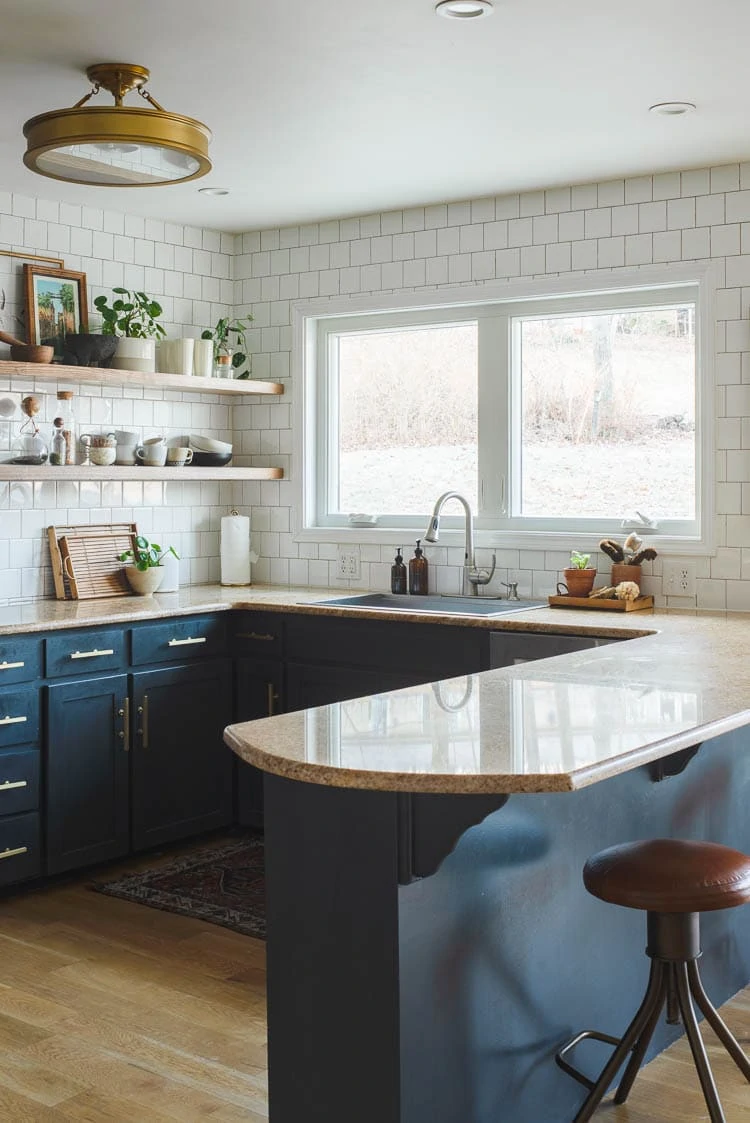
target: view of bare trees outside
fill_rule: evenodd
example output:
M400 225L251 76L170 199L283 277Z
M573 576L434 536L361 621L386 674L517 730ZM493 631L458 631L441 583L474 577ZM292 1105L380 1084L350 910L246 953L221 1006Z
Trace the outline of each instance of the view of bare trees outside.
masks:
M689 305L601 314L523 319L520 323L522 443L521 514L531 517L622 518L639 510L654 518L694 518L695 506L695 309ZM475 321L456 324L344 334L339 337L339 512L424 516L442 490L454 489L464 493L478 510L477 404L478 392L478 330Z
M695 340L694 305L660 309L636 310L619 313L527 319L521 325L522 413L522 514L539 517L623 517L639 510L653 517L691 519L695 514Z
M477 327L474 322L454 325L343 335L339 338L339 508L343 513L362 512L374 514L421 515L430 510L438 494L451 487L465 494L476 511L478 490L477 435Z

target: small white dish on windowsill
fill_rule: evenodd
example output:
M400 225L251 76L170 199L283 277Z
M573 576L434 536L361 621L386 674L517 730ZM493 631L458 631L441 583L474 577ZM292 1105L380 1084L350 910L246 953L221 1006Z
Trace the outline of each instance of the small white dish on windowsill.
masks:
M377 516L364 513L353 513L348 515L348 522L349 526L362 528L373 527L377 525L378 520Z

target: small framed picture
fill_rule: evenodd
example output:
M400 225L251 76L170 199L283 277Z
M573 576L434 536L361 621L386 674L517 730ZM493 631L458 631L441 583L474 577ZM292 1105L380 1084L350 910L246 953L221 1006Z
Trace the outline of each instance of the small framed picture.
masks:
M88 327L86 277L84 273L49 267L24 264L24 276L28 343L39 345L52 345L54 349L54 361L61 362L65 346L65 339L68 334L86 332Z

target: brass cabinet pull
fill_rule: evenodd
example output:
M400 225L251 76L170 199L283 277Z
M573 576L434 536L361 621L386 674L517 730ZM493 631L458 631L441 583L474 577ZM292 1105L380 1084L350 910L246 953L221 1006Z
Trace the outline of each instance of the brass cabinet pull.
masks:
M5 661L0 664L0 671L6 670L23 668L25 665L24 661L9 662Z
M275 689L274 683L266 683L267 695L267 712L268 716L274 716L276 712L275 703L278 700L279 696Z
M117 716L123 718L123 729L117 732L118 738L123 741L124 752L129 752L130 736L130 701L129 697L125 697L121 707L117 712Z
M0 791L7 791L13 789L18 789L27 787L27 780L21 780L19 781L5 781L0 784Z
M28 852L28 846L21 846L23 847L12 848L14 849L8 848L0 852L0 860L24 854Z
M201 644L208 642L206 637L195 637L197 638L188 637L184 639L173 638L168 642L168 646L172 647Z
M83 652L77 650L69 655L72 660L83 659L105 656L110 656L114 654L114 649L92 649L94 650Z
M246 632L236 632L236 638L249 639L258 641L271 642L277 638L274 634L268 633Z
M20 716L16 717L6 716L0 720L0 726L8 726L10 725L24 723L28 720L26 716Z
M141 718L141 726L138 731L141 736L143 749L148 749L149 745L149 732L148 723L149 719L148 700L148 694L143 695L142 703L138 708L138 713Z

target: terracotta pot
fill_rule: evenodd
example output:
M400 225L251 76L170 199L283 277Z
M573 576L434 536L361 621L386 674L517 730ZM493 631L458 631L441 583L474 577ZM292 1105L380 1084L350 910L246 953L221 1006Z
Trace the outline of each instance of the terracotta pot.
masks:
M613 563L611 571L611 584L616 585L625 581L632 581L640 587L642 578L642 567L639 565L630 565L619 563Z
M160 566L151 567L145 570L138 570L135 566L131 565L125 568L126 577L134 593L138 595L147 596L157 591L161 584L165 574L164 568Z
M573 568L563 570L564 582L568 590L568 595L576 597L587 597L592 590L597 571L591 568L581 569Z

